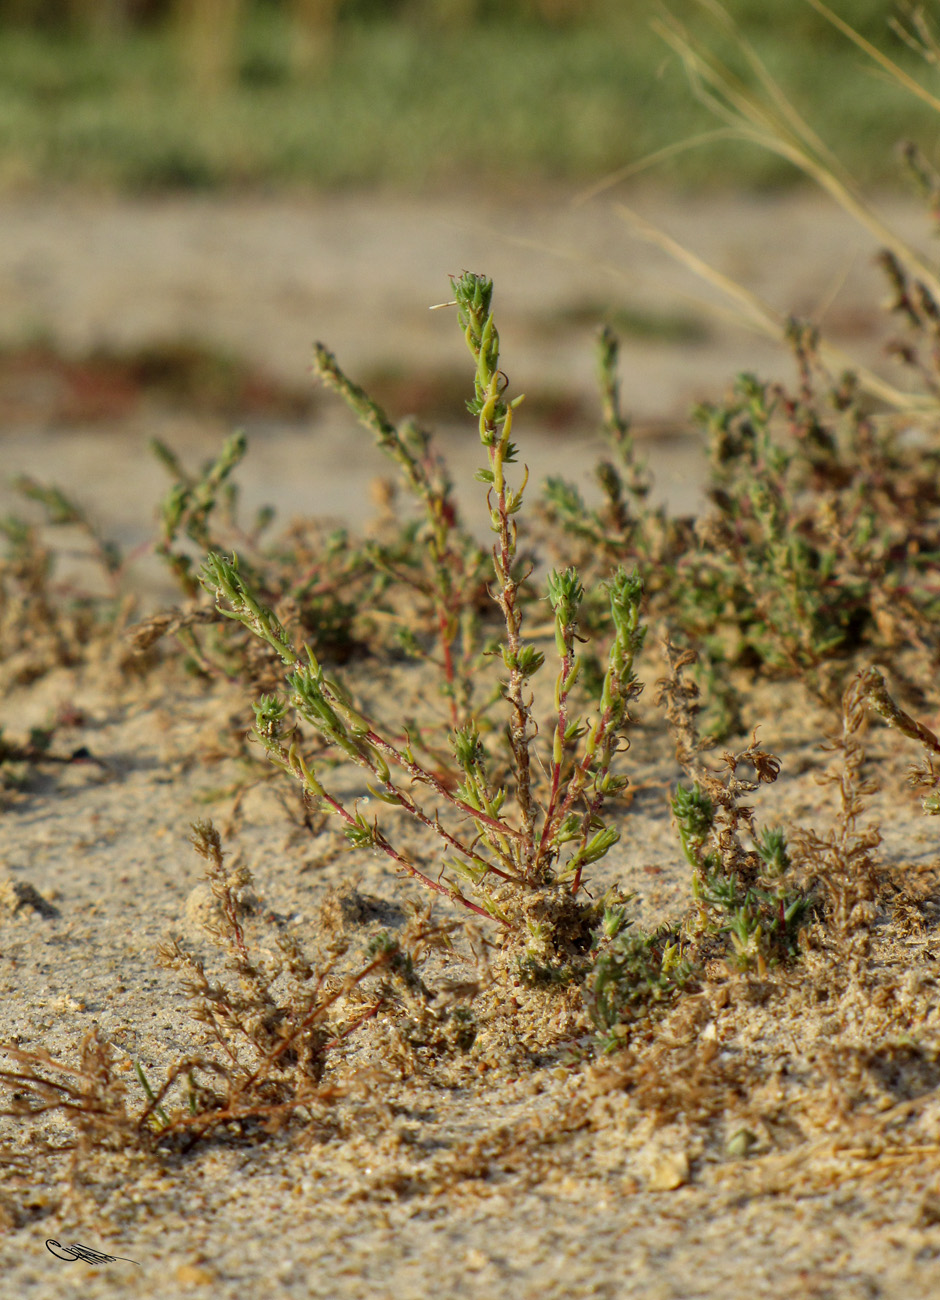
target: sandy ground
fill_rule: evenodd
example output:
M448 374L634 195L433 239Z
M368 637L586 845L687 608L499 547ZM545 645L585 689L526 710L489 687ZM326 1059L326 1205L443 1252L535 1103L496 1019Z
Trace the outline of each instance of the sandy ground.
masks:
M826 1005L809 1012L797 977L778 997L739 977L720 979L666 1035L678 1054L720 1051L715 1070L746 1061L756 1073L704 1115L646 1106L632 1084L563 1064L573 1030L560 1011L557 1034L536 1053L509 1011L504 1034L523 1034L507 1064L472 1055L446 1089L432 1071L388 1079L264 1145L222 1141L186 1157L91 1157L75 1171L37 1161L20 1126L1 1120L0 1139L20 1159L4 1167L0 1296L121 1296L576 1297L931 1297L937 1292L940 1209L935 1062L919 1087L864 1065L866 1045L937 1042L936 962L928 931L885 939L883 966L901 972L883 1000L834 983ZM295 383L313 338L324 338L351 369L463 366L454 324L426 307L446 296L445 272L471 266L497 278L506 363L517 391L547 382L590 399L590 326L558 324L571 304L629 303L662 313L687 312L688 276L631 239L606 205L571 209L549 196L520 202L362 200L122 203L4 200L0 210L0 275L9 341L41 328L71 349L188 335L234 348ZM0 879L7 887L0 919L0 1038L74 1060L82 1035L95 1026L110 1038L131 1086L136 1059L152 1079L200 1040L176 977L155 963L156 944L176 933L211 956L198 916L199 861L186 840L194 817L228 821L249 700L168 674L124 684L103 666L55 675L2 701L0 723L19 733L68 710L56 752L87 746L96 761L43 767L0 814ZM647 196L644 211L786 310L813 311L824 303L836 337L872 360L879 350L870 242L806 197L679 205ZM144 537L160 482L142 450L154 430L197 459L215 448L225 429L150 411L128 428L5 427L0 435L4 475L25 469L66 485L128 543ZM267 783L249 795L226 848L253 871L270 928L315 940L327 889L354 883L387 924L401 924L403 902L419 896L372 859L339 856L330 833L297 830ZM735 369L788 367L768 345L711 322L700 343L631 342L624 354L624 385L665 492L677 506L696 500L695 448L665 440L691 399L718 395ZM259 428L245 480L248 498L361 522L370 478L383 470L342 416L323 407L309 428ZM640 791L598 884L615 879L638 893L637 914L651 924L682 907L688 884L664 799L676 767L649 722L630 758ZM830 721L785 696L752 702L764 743L785 759L782 783L763 798L772 821L824 826L828 807L815 779L827 760L816 748ZM903 784L903 759L877 729L871 743L886 777L871 814L882 821L884 861L925 872L936 862L935 841ZM523 435L534 473L577 468L580 446L536 426ZM81 1244L133 1262L63 1263L47 1252L46 1238ZM458 472L478 463L472 435L453 428L443 433ZM743 1157L730 1143L745 1127L754 1140ZM914 211L897 207L897 220L915 230ZM28 884L48 906L21 902Z
M888 997L837 983L808 1003L800 987L822 977L812 962L780 986L743 976L719 977L661 1032L668 1053L640 1094L601 1066L571 1069L563 1062L574 1031L561 1006L553 1032L538 1041L502 997L480 1013L499 1048L475 1047L444 1086L434 1063L400 1077L383 1038L338 1055L331 1070L365 1066L363 1090L266 1143L222 1140L185 1155L85 1155L71 1174L67 1160L41 1160L31 1150L26 1125L3 1121L5 1239L0 1247L0 1296L217 1296L420 1297L477 1294L502 1297L929 1297L936 1291L940 1173L936 1065L912 1083L887 1064L901 1042L935 1043L939 1018L930 938L883 940L878 962L899 972ZM177 977L155 962L157 944L175 935L224 975L202 923L201 863L187 842L190 822L209 814L224 828L232 814L231 790L246 773L234 756L249 705L245 694L159 674L128 689L97 673L59 673L8 700L3 712L28 723L66 700L84 722L59 731L57 753L83 743L100 762L43 768L0 818L0 858L6 893L0 929L1 1038L70 1062L92 1027L110 1039L131 1100L139 1096L131 1065L139 1061L152 1082L203 1042ZM225 848L252 872L261 904L256 933L264 951L279 932L315 947L331 886L370 901L350 936L361 949L379 926L399 928L422 893L367 855L351 860L329 828L312 835L290 824L268 782L249 794ZM664 792L679 776L651 707L644 709L629 767L641 791L619 821L624 837L593 879L635 890L633 913L647 925L684 910L689 882L670 824ZM815 780L827 762L817 745L826 717L795 702L775 718L768 698L753 707L765 720L763 739L785 759L781 783L758 798L761 819L825 829L829 804ZM903 763L883 730L870 739L886 787L869 809L885 831L882 858L913 873L934 869L936 842L903 786ZM47 1239L91 1247L121 1259L97 1264L60 1262L44 1246ZM703 1053L716 1089L683 1092ZM350 796L364 794L360 777L336 773L330 783ZM358 679L367 693L387 670L366 664ZM433 847L411 836L418 862L434 863ZM885 1067L858 1066L874 1043ZM750 1134L746 1157L732 1147L741 1131ZM399 698L415 683L398 677Z

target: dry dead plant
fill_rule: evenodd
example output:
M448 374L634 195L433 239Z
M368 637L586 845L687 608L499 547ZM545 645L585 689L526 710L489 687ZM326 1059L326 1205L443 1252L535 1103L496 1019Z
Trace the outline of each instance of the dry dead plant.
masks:
M176 940L160 949L161 961L182 975L194 1022L205 1029L208 1049L173 1063L159 1087L154 1087L138 1062L133 1063L140 1095L133 1095L126 1073L130 1063L94 1030L82 1041L79 1064L73 1066L41 1050L27 1051L6 1043L0 1049L15 1065L0 1070L0 1083L10 1095L10 1106L0 1113L37 1125L37 1150L51 1156L73 1151L81 1155L97 1149L189 1150L195 1143L223 1132L247 1136L276 1132L299 1113L316 1119L338 1098L358 1092L370 1093L379 1076L351 1069L323 1078L328 1064L363 1027L382 1015L395 1021L395 1039L402 1059L416 1045L442 1050L467 1050L474 1038L474 1022L466 1007L478 987L469 981L438 1001L417 972L431 951L449 944L453 925L438 925L427 913L414 919L397 938L386 932L373 935L366 956L347 960L349 941L337 936L323 959L311 963L293 936L278 931L274 921L258 920L250 873L242 867L226 871L220 837L210 822L193 825L193 845L206 862L206 878L211 898L203 929L222 953L234 980L212 976L205 960ZM63 1119L75 1135L62 1141L46 1120ZM275 957L258 942L273 938L280 954Z
M856 674L843 695L841 735L825 746L839 754L839 761L820 781L836 787L838 800L835 818L829 830L821 833L811 829L801 829L793 839L803 867L818 883L826 899L826 924L840 937L863 951L867 948L869 932L877 914L877 901L886 875L874 853L882 839L878 826L858 824L865 813L867 801L877 788L876 780L862 776L866 755L862 736L866 713L867 685L864 674Z

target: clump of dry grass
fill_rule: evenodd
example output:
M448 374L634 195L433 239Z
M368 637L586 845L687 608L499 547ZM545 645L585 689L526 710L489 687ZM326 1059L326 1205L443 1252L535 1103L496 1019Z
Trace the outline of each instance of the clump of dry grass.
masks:
M292 934L278 930L273 918L264 919L247 869L226 870L220 836L210 822L194 824L192 843L204 860L210 901L202 928L224 958L227 974L213 975L206 960L176 939L160 948L160 962L181 974L193 1019L206 1035L206 1049L175 1062L157 1087L135 1061L136 1084L126 1076L127 1062L95 1029L83 1039L77 1066L5 1043L0 1049L14 1064L0 1069L0 1083L10 1095L10 1106L1 1113L37 1126L37 1149L50 1156L101 1149L189 1150L198 1142L224 1134L251 1137L275 1132L299 1114L316 1119L340 1096L370 1090L380 1076L355 1070L325 1081L326 1064L368 1023L387 1016L396 1050L385 1059L405 1061L416 1043L437 1050L464 1051L473 1043L474 1023L465 1006L476 987L471 981L435 1006L435 995L418 973L431 950L448 944L451 926L434 923L429 915L417 916L396 937L385 931L374 934L364 955L349 957L349 939L336 932L316 961L309 960ZM65 1121L69 1138L47 1120ZM277 953L261 945L274 939Z
M859 825L865 812L867 799L876 789L875 781L862 775L866 757L862 734L865 717L867 673L861 672L853 678L843 696L841 734L827 747L838 752L840 759L822 780L838 789L838 806L832 825L823 834L811 829L802 829L795 840L804 868L810 870L825 899L826 926L856 947L867 945L871 928L877 913L877 901L884 888L885 874L875 854L882 838L877 825Z

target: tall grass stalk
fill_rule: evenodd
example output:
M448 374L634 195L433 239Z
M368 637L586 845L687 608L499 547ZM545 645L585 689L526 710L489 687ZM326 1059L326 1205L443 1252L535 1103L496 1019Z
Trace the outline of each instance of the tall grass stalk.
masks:
M652 23L653 29L680 57L696 97L724 124L720 130L689 144L717 138L741 140L784 158L827 193L890 253L907 274L923 285L934 299L940 299L940 276L933 265L883 220L847 169L793 104L737 23L718 0L694 0L721 38L728 40L750 75L740 76L717 50L707 45L670 11ZM788 322L751 290L731 279L642 219L626 205L617 206L620 213L640 236L658 245L727 296L751 325L779 341L784 341ZM940 101L923 88L916 79L836 15L820 0L805 1L860 47L895 84L937 111ZM931 393L906 393L864 367L852 366L863 388L897 410L934 410L937 402ZM931 32L922 16L914 13L907 28L900 29L909 43L929 61L935 57ZM823 359L843 367L850 359L822 339L818 348ZM616 173L608 179L611 185L620 178Z

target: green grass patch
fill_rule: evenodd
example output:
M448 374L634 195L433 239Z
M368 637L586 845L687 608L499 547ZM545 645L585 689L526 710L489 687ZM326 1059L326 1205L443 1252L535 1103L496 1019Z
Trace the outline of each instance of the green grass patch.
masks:
M3 28L0 37L0 183L11 185L52 182L144 191L274 185L327 188L377 183L402 188L491 180L587 182L715 125L690 92L677 60L648 26L652 4L566 27L492 20L460 30L435 30L403 19L340 24L330 66L302 77L292 70L286 24L276 12L257 13L241 34L235 81L214 95L198 93L189 82L172 32L144 28L105 40L46 30ZM905 135L923 136L927 109L870 74L860 54L810 9L777 2L754 9L741 0L735 5L758 49L802 110L862 181L883 183L897 176L891 148ZM795 178L789 166L751 146L727 142L680 154L655 169L661 180L694 187L778 185ZM923 65L887 28L887 17L868 14L866 30L916 75Z

